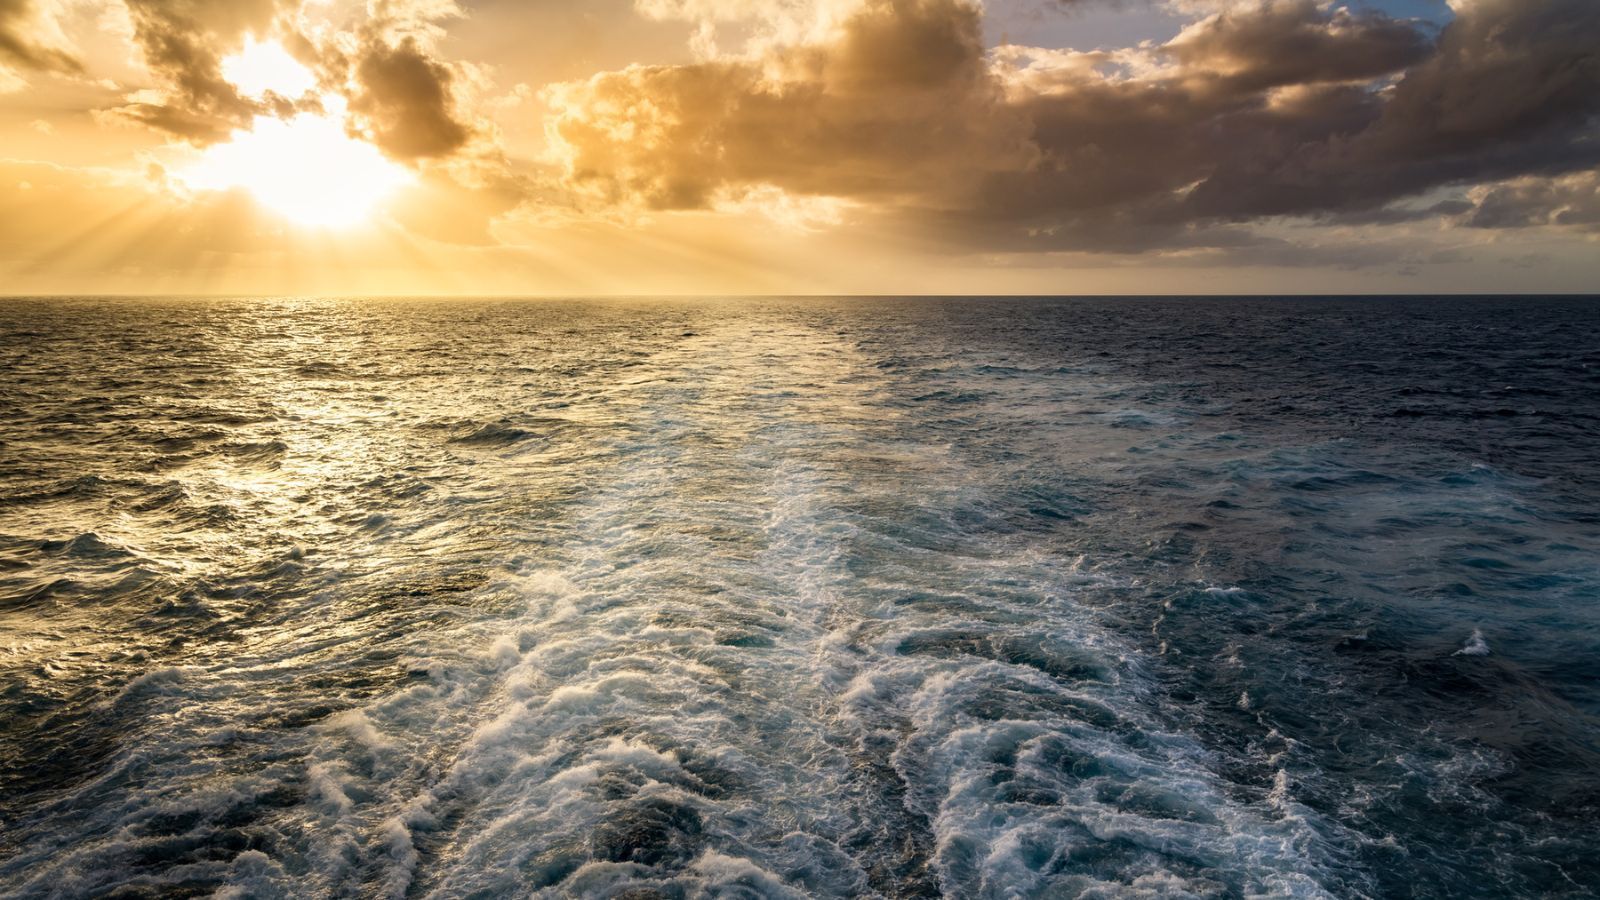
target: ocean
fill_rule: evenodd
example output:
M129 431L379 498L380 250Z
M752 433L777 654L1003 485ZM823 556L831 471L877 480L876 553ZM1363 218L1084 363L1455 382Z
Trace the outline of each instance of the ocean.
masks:
M9 897L1585 897L1600 894L1600 300L1485 298L938 298L631 300L37 299L0 302L0 894Z

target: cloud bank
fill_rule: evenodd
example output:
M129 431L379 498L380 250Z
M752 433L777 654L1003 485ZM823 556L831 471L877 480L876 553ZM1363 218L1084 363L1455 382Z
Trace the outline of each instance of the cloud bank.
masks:
M1086 52L1019 46L984 47L981 7L967 0L863 0L848 7L821 38L673 66L635 66L553 89L551 130L574 188L602 202L652 209L698 209L758 188L859 201L895 214L954 244L1002 250L1138 250L1188 246L1227 246L1247 239L1236 225L1280 218L1371 214L1437 189L1515 181L1521 185L1481 194L1481 203L1557 201L1559 179L1600 165L1596 123L1600 108L1600 5L1588 0L1456 0L1453 19L1441 28L1380 13L1306 0L1187 4L1199 16L1167 43ZM681 3L673 8L707 18L736 15L746 4ZM1523 219L1586 224L1584 215L1544 211ZM1496 221L1491 207L1469 214L1475 224Z
M588 45L544 70L523 47L533 23L573 23L539 7L410 0L0 0L0 91L74 84L95 103L87 120L134 122L176 160L252 127L256 118L327 112L417 177L382 215L409 238L485 250L566 227L710 234L708 220L775 225L775 240L833 232L914 259L964 258L1003 265L1411 267L1470 256L1474 247L1509 241L1577 247L1600 238L1600 5L1594 0L1452 0L1445 22L1399 18L1374 4L1328 0L612 0L582 14L632 51L599 68ZM228 79L224 60L268 40L311 73L291 88L245 91ZM1076 24L1102 14L1134 17L1163 38L1098 48L1068 48ZM1022 2L1042 25L1032 43L997 43L995 30L1017 31L1002 5ZM131 51L111 80L97 55L110 45ZM25 137L42 146L54 125L41 119ZM37 205L43 182L26 175L31 194L18 201ZM150 161L131 153L127 172L139 173ZM113 37L87 33L99 15ZM142 189L173 194L161 176Z

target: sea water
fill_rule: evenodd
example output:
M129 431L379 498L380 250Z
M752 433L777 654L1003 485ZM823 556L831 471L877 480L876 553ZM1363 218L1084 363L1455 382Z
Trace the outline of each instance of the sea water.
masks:
M12 300L0 305L0 888L9 897L934 897L1324 897L1591 896L1600 889L1600 303L1583 299L882 299L606 301Z

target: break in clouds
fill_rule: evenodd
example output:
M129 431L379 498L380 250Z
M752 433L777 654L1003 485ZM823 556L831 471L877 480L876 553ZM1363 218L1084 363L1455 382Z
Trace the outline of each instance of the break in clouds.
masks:
M368 6L364 25L354 30L317 34L300 27L300 0L229 0L225 3L196 0L124 0L133 38L148 68L161 84L160 96L135 100L108 111L198 144L218 142L259 115L285 116L321 105L315 91L303 97L248 97L223 75L223 58L239 50L248 37L281 35L288 50L317 73L323 88L345 95L369 139L396 160L444 157L465 146L471 128L457 116L452 91L455 68L435 55L432 46L441 33L440 22L461 14L455 4L377 0ZM66 52L36 43L26 27L41 20L28 0L0 0L0 53L23 68L81 70L82 62Z
M353 128L395 160L415 164L471 157L478 182L498 185L497 213L517 204L556 216L721 209L755 196L818 200L947 246L987 252L1148 251L1260 246L1264 224L1388 225L1433 221L1464 228L1599 230L1600 104L1600 5L1591 0L1454 0L1444 23L1400 19L1366 6L1302 0L1169 0L1145 4L1187 22L1174 39L1119 48L1042 47L986 41L984 7L967 0L636 0L635 14L689 26L691 61L670 65L638 64L536 89L547 148L514 164L479 106L462 101L462 84L478 61L449 59L440 49L449 23L474 11L446 0L374 0L344 28L308 28L297 0L125 0L133 40L158 85L105 112L201 145L222 140L255 117L315 109L331 91L347 101ZM0 63L22 72L78 73L83 63L52 33L49 0L0 0ZM222 75L222 61L250 36L271 34L315 73L321 85L303 97L246 96ZM1052 0L1056 16L1110 0Z
M221 73L222 56L236 50L246 35L286 34L291 51L312 65L327 86L349 94L350 108L364 120L368 137L393 159L407 160L448 155L466 145L469 128L456 118L451 97L452 66L430 54L430 44L438 31L437 22L457 13L453 6L381 1L371 4L367 25L353 34L335 34L320 40L293 27L299 3L292 0L246 0L223 3L198 3L193 0L126 0L145 59L171 89L163 102L125 107L122 112L189 139L220 139L261 112L280 115L308 101L304 98L245 99Z

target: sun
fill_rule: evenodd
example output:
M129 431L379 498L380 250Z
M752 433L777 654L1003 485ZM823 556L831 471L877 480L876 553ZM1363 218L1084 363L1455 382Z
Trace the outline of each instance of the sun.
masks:
M336 110L326 114L302 113L288 119L258 115L250 130L235 131L230 141L208 148L197 162L175 173L180 181L193 191L246 190L263 206L300 225L319 227L349 227L367 220L382 200L413 179L408 171L386 159L373 145L349 136L344 127L342 111Z
M334 93L320 96L322 112L300 112L291 117L257 116L248 130L235 130L229 141L207 148L198 159L174 172L179 182L192 191L246 190L260 205L303 227L347 228L369 220L382 201L412 180L410 171L388 160L374 145L351 136L346 128L347 110L343 99ZM250 40L240 53L223 60L223 73L246 97L261 98L270 92L286 99L300 99L317 87L315 76L276 43Z
M314 74L285 50L281 44L272 41L260 42L250 35L241 51L220 61L222 76L246 97L260 99L270 92L289 99L299 98L317 87L317 80Z

